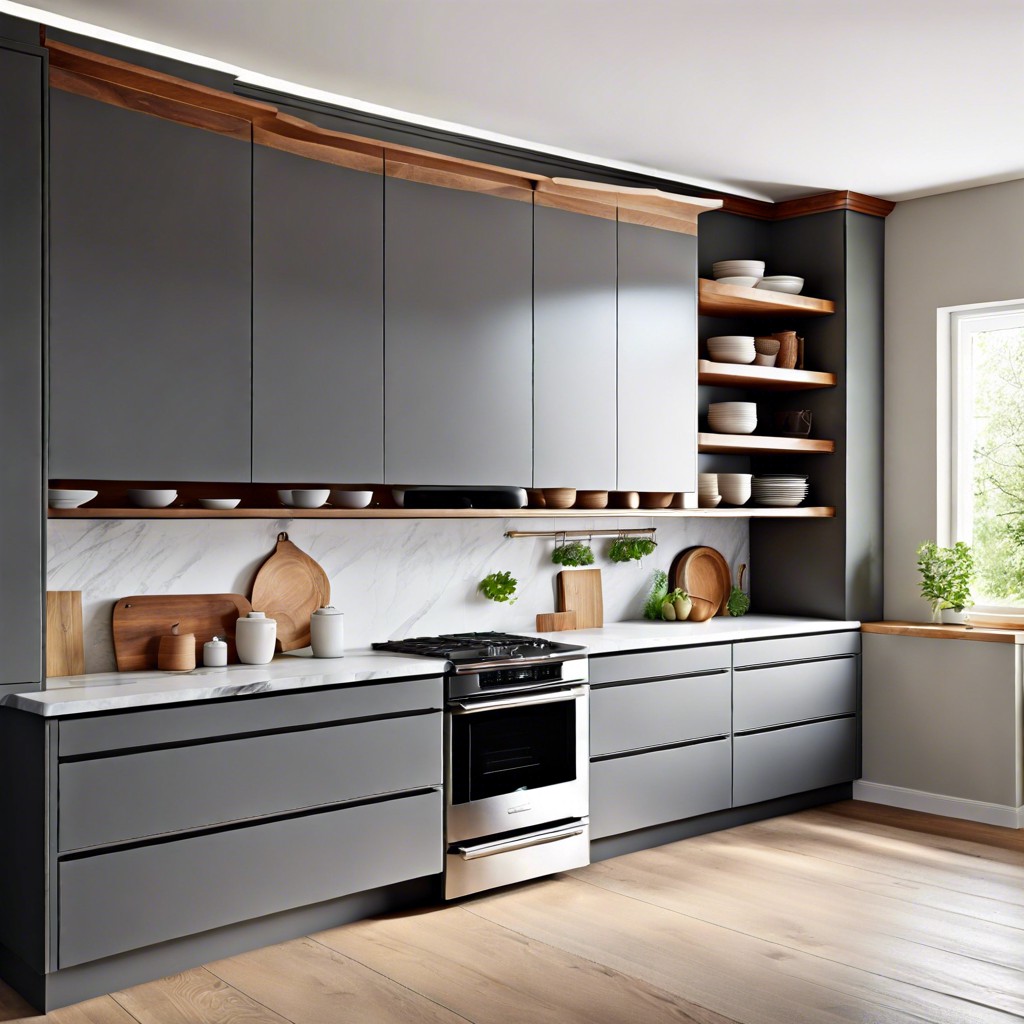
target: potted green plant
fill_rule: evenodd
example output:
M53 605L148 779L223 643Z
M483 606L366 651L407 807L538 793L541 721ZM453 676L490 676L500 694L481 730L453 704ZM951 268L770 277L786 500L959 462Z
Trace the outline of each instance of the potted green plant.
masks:
M964 622L964 609L972 605L970 590L974 575L973 557L969 545L959 540L951 547L941 547L932 541L922 543L917 552L917 567L921 574L921 594L931 605L933 621Z

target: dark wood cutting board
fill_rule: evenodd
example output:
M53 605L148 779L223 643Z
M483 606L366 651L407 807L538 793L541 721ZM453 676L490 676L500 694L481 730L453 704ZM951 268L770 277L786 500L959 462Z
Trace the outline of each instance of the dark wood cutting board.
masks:
M236 620L248 614L252 606L242 594L201 594L197 595L141 595L121 598L114 605L112 624L115 655L119 672L156 669L160 636L169 634L173 625L178 622L180 633L195 633L197 651L196 664L202 665L202 646L216 634L228 642L228 662L237 662L234 640Z

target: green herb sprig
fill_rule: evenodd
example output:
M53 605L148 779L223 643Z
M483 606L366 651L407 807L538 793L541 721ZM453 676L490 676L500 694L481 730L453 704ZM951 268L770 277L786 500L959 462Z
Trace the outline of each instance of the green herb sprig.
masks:
M563 544L555 548L551 557L553 563L566 566L580 566L593 564L595 560L594 552L590 546L577 541Z
M612 542L608 555L609 559L613 562L623 563L634 560L638 561L654 552L657 546L657 542L650 538L644 537L630 537L626 538L619 538Z
M661 615L661 608L669 593L667 572L656 568L652 574L652 581L650 593L645 603L643 614L646 619L659 619Z
M517 599L516 592L518 581L507 571L500 571L485 576L478 585L478 590L487 598L496 602L514 604Z

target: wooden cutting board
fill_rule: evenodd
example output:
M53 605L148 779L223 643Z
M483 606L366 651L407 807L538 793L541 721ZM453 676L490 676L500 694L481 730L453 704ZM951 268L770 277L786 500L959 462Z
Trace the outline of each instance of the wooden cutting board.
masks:
M277 648L282 651L289 651L311 645L310 617L313 612L330 603L330 585L327 575L319 564L290 541L287 533L281 533L274 552L259 569L252 587L252 607L277 621Z
M576 569L559 571L558 576L558 595L561 612L576 611L576 628L581 629L603 626L603 595L600 569Z
M710 547L696 546L683 551L674 559L669 575L669 588L681 588L689 594L711 601L715 608L713 614L722 615L727 613L726 607L732 584L730 567L720 552Z
M227 641L229 662L237 661L234 640L236 620L251 611L251 603L242 594L201 594L197 595L144 595L121 598L114 605L112 625L115 655L119 672L156 669L160 636L169 634L173 625L178 622L180 633L195 633L197 652L196 665L202 665L202 646L216 634Z
M82 609L82 593L78 591L48 592L46 596L46 674L48 678L85 673Z
M536 618L536 631L542 633L572 630L577 628L577 616L575 610L549 613L537 613Z

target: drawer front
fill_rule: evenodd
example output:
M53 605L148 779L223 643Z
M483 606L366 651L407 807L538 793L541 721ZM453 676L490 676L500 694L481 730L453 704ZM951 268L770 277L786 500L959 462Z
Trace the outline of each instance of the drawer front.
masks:
M591 838L596 839L728 808L731 802L731 756L729 739L721 739L687 746L632 755L594 762L591 766Z
M59 847L65 851L330 803L337 803L385 793L440 785L442 780L442 714L427 714L165 749L62 764L59 769Z
M59 755L63 757L168 743L214 738L233 734L275 730L443 707L443 682L440 676L413 680L384 681L376 684L344 686L333 689L275 695L241 696L224 701L110 714L88 718L62 719L59 726Z
M59 967L63 968L175 938L413 878L441 873L443 854L443 797L434 792L283 820L176 841L65 861L60 866Z
M735 671L733 678L733 730L737 733L831 716L856 713L857 707L858 657L846 657Z
M733 801L735 806L742 806L777 797L850 781L856 777L856 719L848 718L815 723L761 733L735 737L733 743Z
M592 756L648 747L673 744L713 736L724 736L730 733L730 673L726 671L712 675L684 677L604 687L591 691L590 739Z
M618 681L644 679L710 672L731 667L731 649L729 644L699 646L603 656L590 656L590 680L592 685Z
M848 631L754 641L738 642L734 645L733 664L735 668L772 664L826 657L834 657L860 653L861 643L859 631Z

